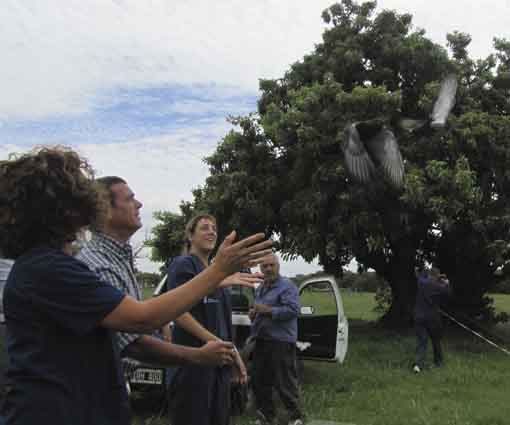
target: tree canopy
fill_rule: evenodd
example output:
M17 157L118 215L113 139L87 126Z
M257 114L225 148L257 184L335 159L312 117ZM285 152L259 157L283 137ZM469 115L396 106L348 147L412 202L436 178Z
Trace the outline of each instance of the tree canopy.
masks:
M244 234L261 231L277 235L281 251L288 257L300 255L309 260L317 258L326 271L337 274L354 257L364 270L372 268L391 286L392 305L385 318L393 323L407 323L410 318L416 290L413 267L429 262L437 264L449 277L454 287L454 307L476 315L491 315L490 303L485 294L496 283L495 270L507 260L510 222L510 116L510 41L494 38L495 53L478 60L470 59L467 49L472 38L461 32L453 32L446 37L448 50L428 39L424 30L413 28L411 15L385 10L376 13L376 2L357 3L351 0L343 0L324 11L322 16L326 26L322 40L310 54L293 64L280 79L261 80L257 114L230 119L236 127L227 134L212 155L206 159L210 172L204 186L195 190L193 205L184 204L182 213L187 216L194 210L206 210L217 216L221 232L234 227ZM425 130L410 132L395 126L393 130L405 161L405 181L402 189L393 188L381 174L372 185L361 185L352 180L345 170L342 151L343 129L350 121L377 120L394 123L395 117L426 118L430 113L442 78L453 71L459 80L456 104L445 128L435 132Z

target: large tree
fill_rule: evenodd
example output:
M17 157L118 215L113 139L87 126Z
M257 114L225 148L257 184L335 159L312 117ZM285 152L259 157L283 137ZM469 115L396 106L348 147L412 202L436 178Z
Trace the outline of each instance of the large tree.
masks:
M364 269L372 268L391 285L392 303L385 319L392 323L406 324L410 320L416 289L413 268L427 261L436 263L451 278L455 291L454 305L472 314L491 313L485 294L494 282L494 270L507 259L506 243L510 222L510 171L510 102L510 43L503 39L495 39L496 54L477 61L470 59L466 49L470 41L469 35L457 32L447 35L448 50L426 38L425 31L412 29L412 16L385 10L375 14L376 2L358 4L350 0L344 0L323 12L326 29L314 51L290 67L281 79L260 81L261 96L258 103L258 114L233 119L236 129L231 131L207 160L211 172L203 188L195 190L193 208L210 211L218 217L223 229L234 227L245 233L263 230L277 235L281 250L288 256L302 255L307 261L317 257L326 270L336 274L354 257ZM404 158L406 174L404 188L393 188L381 174L369 185L357 184L346 172L343 161L343 131L347 123L378 119L392 125ZM400 117L425 118L430 114L442 77L453 72L458 76L459 86L456 103L445 129L434 131L424 129L410 132L395 126Z

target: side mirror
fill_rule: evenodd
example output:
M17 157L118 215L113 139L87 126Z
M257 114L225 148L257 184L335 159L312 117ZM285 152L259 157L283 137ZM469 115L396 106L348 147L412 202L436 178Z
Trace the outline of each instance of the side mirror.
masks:
M314 314L314 310L313 306L304 306L302 307L301 308L301 312L300 310L301 315L312 315Z

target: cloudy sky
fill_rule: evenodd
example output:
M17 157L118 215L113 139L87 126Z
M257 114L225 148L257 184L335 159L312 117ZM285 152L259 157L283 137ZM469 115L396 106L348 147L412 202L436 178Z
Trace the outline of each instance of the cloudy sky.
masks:
M201 0L2 0L0 6L0 49L2 56L0 71L0 158L6 158L10 152L20 152L42 144L60 144L71 145L89 158L100 175L113 174L125 177L144 205L143 211L144 227L135 237L135 245L151 230L153 212L157 210L177 210L180 200L191 200L191 188L202 185L208 173L201 159L211 153L229 128L224 118L230 114L239 115L254 111L258 94L258 78L280 78L290 64L300 59L320 41L324 27L320 12L334 2L321 0L218 0L214 2ZM479 58L491 52L493 36L509 38L510 0L487 0L476 2L469 0L381 0L378 7L413 13L415 26L425 29L436 42L444 44L446 33L457 29L472 34L471 54ZM296 261L283 264L283 272L290 275L317 270L317 265ZM147 258L140 260L140 268L150 271L156 268Z

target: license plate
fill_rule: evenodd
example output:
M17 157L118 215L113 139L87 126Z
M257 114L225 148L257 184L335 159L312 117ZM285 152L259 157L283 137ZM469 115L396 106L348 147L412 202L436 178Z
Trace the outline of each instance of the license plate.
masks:
M160 369L138 368L134 372L131 376L130 382L134 384L144 384L161 385L163 382L163 376L164 370Z

